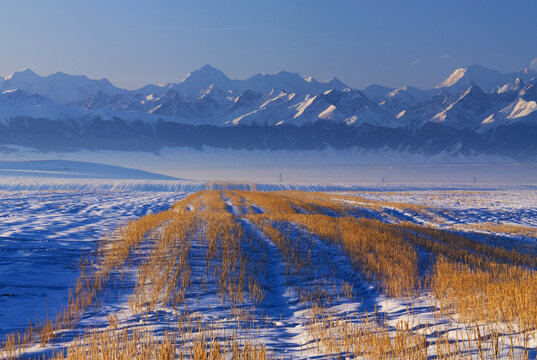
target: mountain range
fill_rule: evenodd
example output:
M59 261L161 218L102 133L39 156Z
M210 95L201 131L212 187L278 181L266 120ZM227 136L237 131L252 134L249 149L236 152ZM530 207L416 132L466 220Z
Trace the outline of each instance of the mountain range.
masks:
M276 74L258 74L244 80L234 80L208 64L189 74L182 82L159 85L150 84L135 90L120 89L106 79L98 80L62 73L40 76L28 69L0 79L0 151L11 145L20 145L45 150L103 149L157 151L163 147L186 146L199 148L205 145L226 148L261 149L319 149L329 146L336 148L361 148L371 150L387 150L432 155L445 152L455 156L482 154L509 156L516 159L537 159L537 73L529 69L511 73L502 73L477 65L458 69L431 90L407 86L396 89L374 84L362 89L353 89L336 78L323 82L294 73L282 71Z

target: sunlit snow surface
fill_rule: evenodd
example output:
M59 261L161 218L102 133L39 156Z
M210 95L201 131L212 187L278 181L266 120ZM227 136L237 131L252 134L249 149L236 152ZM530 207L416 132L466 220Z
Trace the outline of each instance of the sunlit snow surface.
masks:
M120 223L148 214L168 209L172 204L187 195L183 192L157 192L111 191L86 192L72 191L0 191L0 334L26 326L29 320L35 321L48 316L53 319L55 314L67 300L68 289L73 285L78 275L78 264L82 255L96 249L99 240L107 231L112 230Z
M441 219L441 224L497 223L532 226L537 228L537 190L528 190L498 189L486 191L478 191L470 189L466 191L390 191L362 192L355 194L370 200L426 205L432 207L437 216L436 223ZM425 222L432 219L424 217L420 218L419 214L414 214L414 221Z
M71 191L0 191L0 335L23 326L30 320L43 319L48 313L51 318L66 303L68 287L72 286L78 274L77 265L82 254L87 254L96 248L97 240L108 230L114 229L122 221L169 208L176 201L185 197L189 192L160 191ZM425 214L413 213L391 205L373 215L390 222L393 218L442 226L457 223L464 224L508 221L514 224L537 226L537 190L526 190L504 186L483 190L447 191L438 186L433 190L417 190L418 184L405 188L402 184L387 191L364 191L348 193L359 197L382 201L424 204L434 207L440 223ZM313 285L298 276L287 283L285 275L285 263L282 255L266 236L261 236L269 253L270 263L268 269L273 289L265 301L257 305L254 315L260 331L245 332L271 349L296 358L311 358L319 355L307 348L308 338L305 325L309 317L307 310L299 302L294 286L301 280L304 286ZM372 313L377 309L392 325L401 320L434 323L435 319L430 311L431 297L425 296L409 300L388 298L377 289L369 285L354 271L349 259L335 246L317 240L311 256L316 272L314 278L332 277L339 286L345 282L352 283L357 294L354 299L334 300L329 309L333 313L352 318L365 311ZM128 291L119 298L112 294L102 308L89 310L77 328L54 346L63 346L87 327L107 327L106 314L117 313L131 316L121 326L136 326L143 320L157 331L177 325L177 315L175 309L164 307L142 318L128 311ZM218 320L225 330L232 329L234 323L216 291L204 291L200 284L194 283L191 296L186 299L191 312L205 321ZM228 209L238 216L247 234L256 232L234 207ZM437 330L457 329L458 323L445 320L438 324ZM192 254L201 254L206 250L204 242L192 242ZM205 267L202 255L191 266L198 269ZM409 305L415 306L416 313L410 317L407 312ZM51 349L34 348L37 354ZM535 246L535 239L513 239L529 241ZM356 199L355 207L361 208L360 199Z

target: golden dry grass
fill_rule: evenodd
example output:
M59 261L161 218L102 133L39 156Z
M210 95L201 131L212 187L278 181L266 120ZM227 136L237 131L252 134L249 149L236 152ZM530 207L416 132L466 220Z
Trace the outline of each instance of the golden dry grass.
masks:
M230 304L234 316L244 323L252 315L235 305L249 301L254 304L262 301L271 289L266 287L268 255L265 244L259 236L247 232L239 218L247 220L276 246L285 264L287 277L316 272L309 252L319 240L334 245L342 249L360 275L377 286L388 296L410 298L424 293L432 295L436 302L435 316L455 318L465 325L457 335L463 341L455 342L440 334L436 336L433 349L427 339L427 329L416 331L414 323L404 322L391 326L375 315L364 313L352 319L338 316L322 306L330 303L333 294L328 291L330 279L316 279L312 288L306 290L297 285L296 289L301 301L311 306L307 327L312 347L320 353L377 359L425 359L431 356L442 359L499 358L504 339L500 334L506 329L522 336L522 357L527 353L528 340L537 334L537 259L534 254L501 248L473 240L470 236L408 223L385 223L379 220L356 218L353 203L358 198L340 195L292 191L269 193L233 190L233 185L211 184L207 188L232 189L227 191L204 191L192 195L174 205L170 211L149 215L123 225L101 241L97 257L81 262L80 276L72 290L65 308L55 319L29 325L25 331L8 335L0 344L0 355L8 359L20 358L30 344L48 346L62 331L73 329L86 311L99 305L100 295L113 274L133 265L133 254L144 248L143 258L136 265L136 282L128 303L134 313L152 312L167 306L177 309L184 305L194 279L190 262L194 245L203 250L204 273L196 275L201 287L214 283L221 301ZM265 346L256 343L253 339L245 340L236 333L221 335L218 324L195 322L186 310L178 323L166 332L155 333L148 327L123 328L118 314L108 314L108 329L91 331L72 342L65 350L49 357L55 359L259 359L276 358ZM408 204L380 202L358 199L372 209L378 210L388 206L425 213L428 207ZM340 295L350 299L355 295L350 282L341 285ZM237 208L238 216L230 212L230 204ZM508 358L516 358L512 351Z
M524 237L530 237L537 238L537 228L530 226L514 224L483 222L485 223L477 223L459 224L454 228L469 230L479 230L491 232L496 233L500 233L512 235L518 235Z
M245 193L239 195L266 211L262 214L247 216L279 246L283 253L293 253L292 249L283 249L290 243L278 240L282 236L273 228L277 222L290 222L325 240L341 245L363 275L380 285L386 294L397 297L417 294L417 290L431 291L437 300L441 314L454 314L467 323L484 321L503 326L507 326L515 332L523 334L524 339L535 333L537 324L537 287L536 278L537 259L533 253L524 253L492 246L473 240L469 237L442 230L405 223L387 224L376 220L356 219L349 216L349 205L333 203L325 194L304 194L293 192L279 194ZM467 348L465 353L459 348L451 348L447 339L443 346L436 346L437 356L444 358L465 358L469 356ZM429 254L431 262L438 259L428 274L420 274L416 248L424 250ZM386 350L395 346L378 337L386 330L375 329L376 340L387 353L368 353L374 358L392 358L394 353ZM478 346L481 356L497 356L497 346L492 340L488 347ZM420 359L421 350L415 347L401 348L396 352ZM486 335L487 339L492 339L499 330L492 326ZM351 330L344 328L336 331L336 338ZM317 334L313 337L320 340L323 336L334 340L334 336ZM346 347L330 344L344 353ZM332 215L323 215L328 208ZM357 333L362 334L365 329L359 328ZM364 354L362 349L354 354ZM294 264L300 264L300 260L294 260ZM395 338L403 334L397 332ZM367 343L374 342L370 338Z

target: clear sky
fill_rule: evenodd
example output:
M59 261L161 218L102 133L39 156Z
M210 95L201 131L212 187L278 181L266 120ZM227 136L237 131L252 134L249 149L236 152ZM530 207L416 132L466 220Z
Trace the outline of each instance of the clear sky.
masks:
M182 80L189 72L209 63L223 71L232 78L245 78L259 72L274 73L283 69L324 80L335 76L355 88L375 83L397 87L406 84L431 88L456 68L476 63L505 72L519 70L528 66L537 56L537 0L347 0L270 0L188 0L1 0L0 5L0 74L7 75L27 66L43 76L59 71L75 74L85 74L92 78L108 78L117 86L133 88L149 83L174 82Z

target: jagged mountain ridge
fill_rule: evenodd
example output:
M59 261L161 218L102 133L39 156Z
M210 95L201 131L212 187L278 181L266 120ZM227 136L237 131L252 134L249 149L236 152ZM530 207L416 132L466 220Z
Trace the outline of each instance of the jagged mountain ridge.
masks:
M17 89L40 95L60 104L65 104L76 101L89 96L98 91L104 92L110 95L116 95L124 90L116 87L107 79L97 80L92 80L83 75L71 75L60 72L44 77L38 75L30 69L23 69L22 71L14 73L0 80L0 90L3 91Z
M186 76L183 82L161 85L147 85L137 90L125 90L116 87L107 80L91 80L84 76L73 76L62 73L42 77L27 69L0 80L0 121L6 128L5 134L0 137L0 144L16 144L17 140L25 137L22 131L35 131L27 126L43 128L47 124L57 131L57 124L73 138L90 134L98 144L109 130L125 141L129 136L153 138L157 148L164 143L156 134L164 123L172 127L182 125L204 128L214 126L221 128L240 126L259 127L272 134L260 142L260 146L270 147L279 142L274 135L279 133L283 142L279 146L300 148L300 144L321 147L328 143L347 146L394 146L396 150L423 152L447 151L452 152L471 151L480 152L501 151L484 145L499 140L500 133L509 140L507 145L520 148L513 153L534 154L524 141L515 144L523 127L526 133L537 126L537 89L535 73L527 69L520 72L505 74L476 65L456 70L436 87L428 90L407 86L397 89L372 84L361 91L352 89L337 79L321 82L285 71L272 75L258 74L244 80L233 80L208 64ZM354 127L354 141L338 130L320 137L313 128L337 128ZM211 141L204 135L200 135L195 147ZM291 135L301 127L310 139L303 139L303 135ZM467 140L475 135L480 139L473 144ZM399 129L392 134L395 140L386 135L393 132L387 129ZM257 137L263 138L263 134L256 131ZM281 127L273 132L269 127ZM171 146L183 144L171 141ZM245 130L230 130L239 133Z

